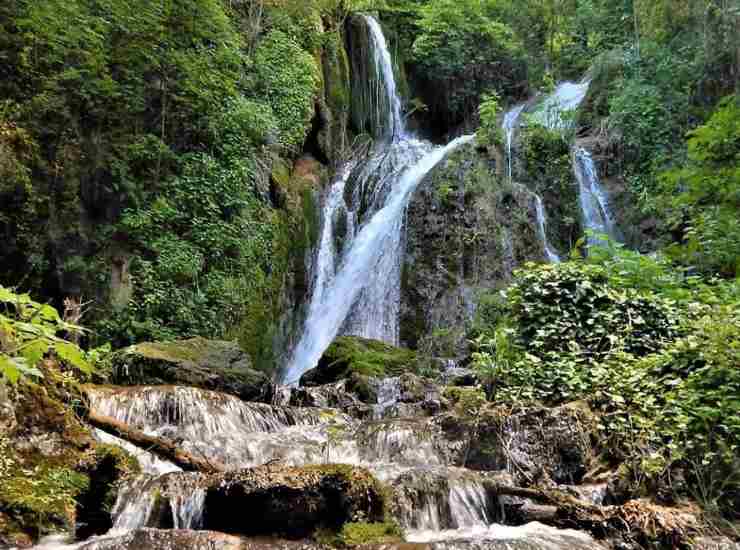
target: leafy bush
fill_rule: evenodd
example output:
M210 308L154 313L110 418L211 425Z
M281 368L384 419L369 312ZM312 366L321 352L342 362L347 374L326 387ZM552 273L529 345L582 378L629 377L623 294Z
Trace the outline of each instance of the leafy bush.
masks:
M677 468L685 470L689 489L707 508L732 514L740 487L740 479L737 475L740 444L740 403L737 399L740 379L740 285L733 283L706 283L671 272L665 260L644 257L638 261L635 253L616 250L615 257L597 266L594 259L557 265L530 266L516 274L515 283L505 293L508 302L496 316L497 326L484 332L474 341L478 349L472 362L488 385L491 396L503 401L534 400L554 404L583 398L599 416L603 451L613 460L624 463L631 491L638 494L668 483ZM646 281L638 282L644 267Z
M418 71L428 83L429 91L424 98L430 109L450 125L461 122L474 112L483 93L494 88L504 96L509 97L524 74L523 51L520 43L510 27L500 21L488 3L468 0L442 0L422 5L419 9L419 19L417 23L420 31L413 44L413 57L418 66Z
M41 377L42 373L37 367L46 354L52 354L85 374L90 374L93 369L78 346L61 338L60 333L77 334L81 332L81 328L63 321L53 307L35 302L26 294L17 294L0 285L0 383L9 382L14 385L23 376Z
M660 177L664 199L668 204L671 225L683 232L684 240L682 245L673 249L674 254L687 263L696 265L705 271L716 272L729 277L740 275L740 220L737 213L740 208L740 96L729 96L722 101L715 113L706 124L697 128L689 134L687 163L663 172Z

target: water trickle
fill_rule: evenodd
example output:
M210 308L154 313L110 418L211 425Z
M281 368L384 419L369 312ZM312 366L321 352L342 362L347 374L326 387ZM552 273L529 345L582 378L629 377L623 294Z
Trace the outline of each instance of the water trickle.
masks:
M546 215L543 203L541 197L535 193L534 194L539 237L542 242L546 258L551 263L560 263L560 258L551 245L547 236L546 225Z
M387 410L395 406L399 401L401 396L400 377L391 377L378 380L374 382L376 387L377 401L373 408L373 418L377 420L382 419Z
M520 115L526 106L527 105L523 103L514 107L505 113L502 126L505 132L506 138L506 146L508 177L510 181L512 180L513 168L512 149L513 139L518 120Z
M619 241L621 237L616 224L610 212L608 196L600 184L597 169L589 152L581 147L576 147L573 152L573 167L579 186L579 199L585 228L594 233L607 235L610 239ZM589 246L603 244L602 240L594 236L589 236L588 241Z
M124 531L149 526L159 526L170 521L175 529L197 529L201 524L206 492L199 485L201 474L180 472L156 476L140 476L120 489L112 513L114 520L113 530Z

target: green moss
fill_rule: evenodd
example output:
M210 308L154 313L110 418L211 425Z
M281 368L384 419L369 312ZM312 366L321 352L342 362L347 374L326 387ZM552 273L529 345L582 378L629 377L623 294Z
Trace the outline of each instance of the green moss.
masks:
M353 522L344 525L338 537L339 542L343 545L351 547L369 544L388 544L402 541L402 532L398 524L391 522L377 523Z
M10 511L20 530L37 535L53 528L71 528L74 524L75 498L89 488L90 481L89 477L68 467L53 465L53 460L48 461L39 460L33 465L25 463L12 449L7 439L0 439L0 510Z
M379 341L350 336L337 338L324 354L324 358L330 363L344 365L345 374L355 373L361 375L378 377L387 376L396 376L403 373L416 370L417 362L417 353L411 350L395 347L389 344Z

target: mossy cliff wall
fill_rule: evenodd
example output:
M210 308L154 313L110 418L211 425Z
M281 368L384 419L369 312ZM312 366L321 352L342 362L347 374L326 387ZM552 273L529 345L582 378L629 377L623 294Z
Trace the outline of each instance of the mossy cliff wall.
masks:
M481 293L503 287L509 281L514 268L527 260L542 258L542 248L536 232L534 205L531 194L522 186L511 184L497 174L495 163L471 143L450 154L420 183L408 208L406 226L406 249L402 276L400 338L403 344L413 349L432 346L432 351L443 356L457 356L464 345L466 327L472 319Z

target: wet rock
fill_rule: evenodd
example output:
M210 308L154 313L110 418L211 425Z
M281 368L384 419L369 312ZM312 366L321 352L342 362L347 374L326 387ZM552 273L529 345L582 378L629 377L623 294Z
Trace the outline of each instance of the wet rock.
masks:
M104 537L81 545L78 550L137 550L141 549L158 550L189 549L194 550L245 550L251 547L244 539L220 533L206 531L145 529L130 532L120 536Z
M418 360L416 353L410 350L396 347L384 342L352 336L344 336L336 339L324 353L316 367L308 371L301 377L300 382L302 386L317 386L336 382L342 379L349 379L347 389L356 393L363 401L372 400L374 396L371 389L366 387L368 377L381 378L387 376L397 376L416 369Z
M297 468L279 468L267 466L209 478L206 492L203 517L203 528L225 532L252 536L277 534L291 538L306 537L320 527L338 530L347 522L356 521L382 522L384 517L384 499L381 487L374 477L366 470L342 465L317 465Z
M482 410L476 431L470 425L471 420L460 416L457 412L443 415L439 421L448 438L469 441L470 448L465 457L464 466L479 470L507 470L515 476L518 484L528 485L535 482L571 484L579 484L590 467L593 456L591 443L590 420L589 414L574 406L563 406L555 408L537 407L523 407L510 410L502 407L490 406Z
M269 401L273 392L272 385L267 375L252 368L252 363L248 355L234 342L209 340L200 338L169 342L141 343L117 352L112 359L113 369L111 380L114 384L133 385L181 384L228 393L250 401Z
M292 388L288 402L291 406L302 407L335 408L356 418L366 418L372 416L372 408L346 389L347 380L341 380L336 383L316 386Z
M480 294L500 287L510 280L513 269L525 261L542 259L542 248L538 239L534 212L531 207L531 197L526 189L508 183L497 177L490 161L470 144L455 151L429 173L416 190L407 210L406 235L407 245L403 263L400 311L400 340L403 345L441 357L460 357L466 355L467 341L464 327L474 316Z

